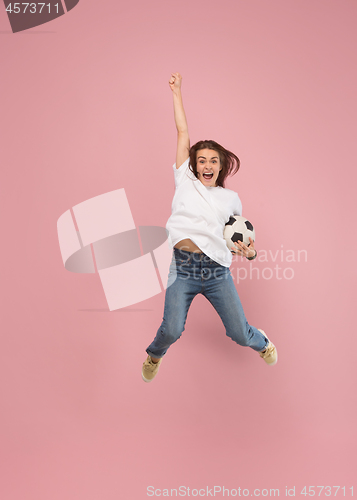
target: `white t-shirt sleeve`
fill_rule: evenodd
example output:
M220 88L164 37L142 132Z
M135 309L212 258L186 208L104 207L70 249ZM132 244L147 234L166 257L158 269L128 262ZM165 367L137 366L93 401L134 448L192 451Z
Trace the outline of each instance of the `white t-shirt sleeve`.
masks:
M190 171L189 166L189 158L177 169L176 166L176 162L173 166L175 179L175 185L176 189L184 182L188 180L190 178L192 178L193 173Z
M242 214L242 203L237 193L235 193L234 204L234 208L233 215L237 215L241 216Z

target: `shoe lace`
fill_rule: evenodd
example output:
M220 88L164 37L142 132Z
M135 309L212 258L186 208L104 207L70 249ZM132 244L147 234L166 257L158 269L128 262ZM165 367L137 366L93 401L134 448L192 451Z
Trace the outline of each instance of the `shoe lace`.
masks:
M261 353L261 356L264 358L268 357L272 354L275 349L275 346L270 342L267 347L265 352Z
M144 364L144 369L151 372L151 371L155 371L154 370L157 365L157 363L154 363L150 360L146 360Z

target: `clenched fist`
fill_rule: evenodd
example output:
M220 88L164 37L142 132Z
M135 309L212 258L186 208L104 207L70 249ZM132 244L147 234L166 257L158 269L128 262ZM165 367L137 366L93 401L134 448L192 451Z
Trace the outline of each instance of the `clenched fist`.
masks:
M172 91L173 90L179 89L181 88L182 76L178 73L172 73L169 81L169 85Z

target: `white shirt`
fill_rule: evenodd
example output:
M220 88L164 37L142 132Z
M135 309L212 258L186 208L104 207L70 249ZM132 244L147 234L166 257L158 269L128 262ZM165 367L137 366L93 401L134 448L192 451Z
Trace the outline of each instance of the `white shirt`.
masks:
M166 227L169 234L168 241L171 250L180 240L190 238L208 257L225 267L230 267L232 260L232 255L223 237L223 230L231 215L242 215L242 205L237 192L221 187L205 187L189 168L189 158L176 170L176 163L173 165L176 189L172 204L172 214L168 220Z

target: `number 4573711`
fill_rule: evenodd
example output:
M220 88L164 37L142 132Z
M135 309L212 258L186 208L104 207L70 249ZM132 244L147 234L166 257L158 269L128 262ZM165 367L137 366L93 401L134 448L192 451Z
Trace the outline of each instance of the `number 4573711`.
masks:
M34 13L40 13L42 12L44 8L48 8L48 13L50 13L51 5L52 4L38 3L23 3L25 2L19 3L17 2L13 4L11 3L6 7L6 11L10 13L27 13L25 12ZM56 13L58 13L59 12L58 7L58 3L54 5L51 7L56 8ZM20 6L24 6L23 7L22 11Z
M337 486L312 486L306 487L306 486L301 490L301 495L310 496L337 496L337 495L340 489L341 490L340 495L346 496L346 488L344 485L343 487ZM349 488L351 491L351 496L353 496L353 486ZM316 487L317 491L314 491ZM347 491L348 493L348 488Z

